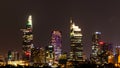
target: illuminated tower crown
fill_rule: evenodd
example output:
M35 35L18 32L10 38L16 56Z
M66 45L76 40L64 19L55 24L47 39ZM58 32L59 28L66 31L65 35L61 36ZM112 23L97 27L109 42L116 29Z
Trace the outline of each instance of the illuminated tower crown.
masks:
M29 15L26 26L27 29L32 29L32 15Z

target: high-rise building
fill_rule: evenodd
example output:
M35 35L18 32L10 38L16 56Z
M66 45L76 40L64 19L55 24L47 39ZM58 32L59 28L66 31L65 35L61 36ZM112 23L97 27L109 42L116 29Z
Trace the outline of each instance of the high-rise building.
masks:
M101 36L101 32L95 32L92 37L92 53L90 57L92 62L100 64L109 63L111 63L113 59L114 58L110 58L112 57L113 48L111 43L104 43L106 42L102 41ZM108 59L109 57L109 61Z
M61 42L62 44L61 37L62 36L60 31L56 30L52 32L52 36L51 45L53 46L54 56L54 61L57 61L58 63L59 57L61 54L62 49L61 48L62 45Z
M70 42L71 50L70 55L70 59L74 61L83 61L83 51L82 38L83 36L81 32L81 28L78 27L80 26L76 26L74 22L71 20L70 21L70 25L71 23L70 28Z
M50 63L48 64L51 65L54 63L54 49L53 45L48 45L46 48L46 54L45 55L46 59L46 63Z
M97 56L97 53L99 49L99 42L101 39L101 32L95 32L92 37L92 56L95 56L93 57Z
M100 44L104 44L105 43L101 41L101 32L95 32L92 37L92 52L91 57L90 55L91 61L92 61L96 63L96 62L100 61L98 58L98 53L99 55L101 51L100 46Z
M23 55L23 59L26 60L30 60L31 56L31 50L33 47L33 34L32 29L33 31L32 22L32 17L33 16L29 15L26 25L26 28L25 29L21 29L21 30L23 33L23 38L22 36L23 40L23 53L24 51Z

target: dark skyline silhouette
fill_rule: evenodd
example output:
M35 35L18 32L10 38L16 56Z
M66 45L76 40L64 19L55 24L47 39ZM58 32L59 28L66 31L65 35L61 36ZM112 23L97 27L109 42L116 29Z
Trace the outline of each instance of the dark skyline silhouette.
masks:
M30 13L33 17L33 24L34 42L34 46L37 47L43 47L49 45L49 43L51 39L51 35L52 31L57 29L61 31L62 31L62 45L63 51L70 51L69 32L70 21L70 17L72 17L75 24L79 26L82 30L83 36L84 52L88 55L90 55L92 42L91 43L92 33L96 32L94 31L99 31L102 33L102 37L103 41L108 42L112 42L113 44L113 46L118 45L120 44L119 42L120 38L120 14L120 1L113 1L105 0L107 1L95 0L78 1L70 0L63 1L59 0L58 1L54 0L50 0L46 1L40 0L33 1L35 0L24 0L26 1L18 0L12 0L8 1L0 1L0 34L0 54L3 54L7 53L8 50L12 50L21 51L22 49L22 33L20 30L21 28L25 28L25 23L27 22L27 18Z

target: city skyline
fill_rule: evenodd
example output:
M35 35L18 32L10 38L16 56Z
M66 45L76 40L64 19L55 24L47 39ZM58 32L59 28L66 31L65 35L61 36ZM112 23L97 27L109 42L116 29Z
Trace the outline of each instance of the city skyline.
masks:
M50 38L51 36L51 32L56 29L62 31L62 50L67 51L65 50L67 47L70 52L70 46L69 36L70 18L71 17L72 17L75 24L79 26L82 30L83 37L84 49L85 53L90 53L91 51L91 44L92 46L91 39L93 37L91 37L94 32L99 31L102 33L102 37L103 41L108 42L112 42L114 46L117 45L119 45L119 36L120 32L119 29L120 15L120 11L119 7L120 7L119 3L120 3L119 1L96 1L94 0L93 2L89 1L72 1L74 0L66 1L37 1L29 0L29 2L27 1L1 1L0 8L1 9L0 16L0 29L1 33L0 40L0 54L4 54L8 52L7 51L12 49L15 50L22 51L22 33L20 30L20 29L25 27L25 23L27 22L27 18L30 13L33 17L33 24L34 42L34 46L38 47L40 46L44 46L42 47L49 45Z

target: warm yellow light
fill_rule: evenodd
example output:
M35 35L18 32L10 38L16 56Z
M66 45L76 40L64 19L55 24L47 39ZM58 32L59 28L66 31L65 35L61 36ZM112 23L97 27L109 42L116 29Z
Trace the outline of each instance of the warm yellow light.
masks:
M108 56L108 63L114 63L114 57L115 56L112 55Z
M118 57L118 63L120 63L120 54Z
M77 31L81 31L81 29L79 28L75 28L72 30Z
M73 36L82 36L82 34L73 34Z
M115 66L116 67L120 67L120 65L116 63Z
M20 60L18 61L8 61L8 64L11 65L15 66L19 65L23 65L24 67L24 65L28 66L28 63L24 61Z
M80 31L82 30L78 27L80 26L76 26L73 22L72 27L74 31Z

